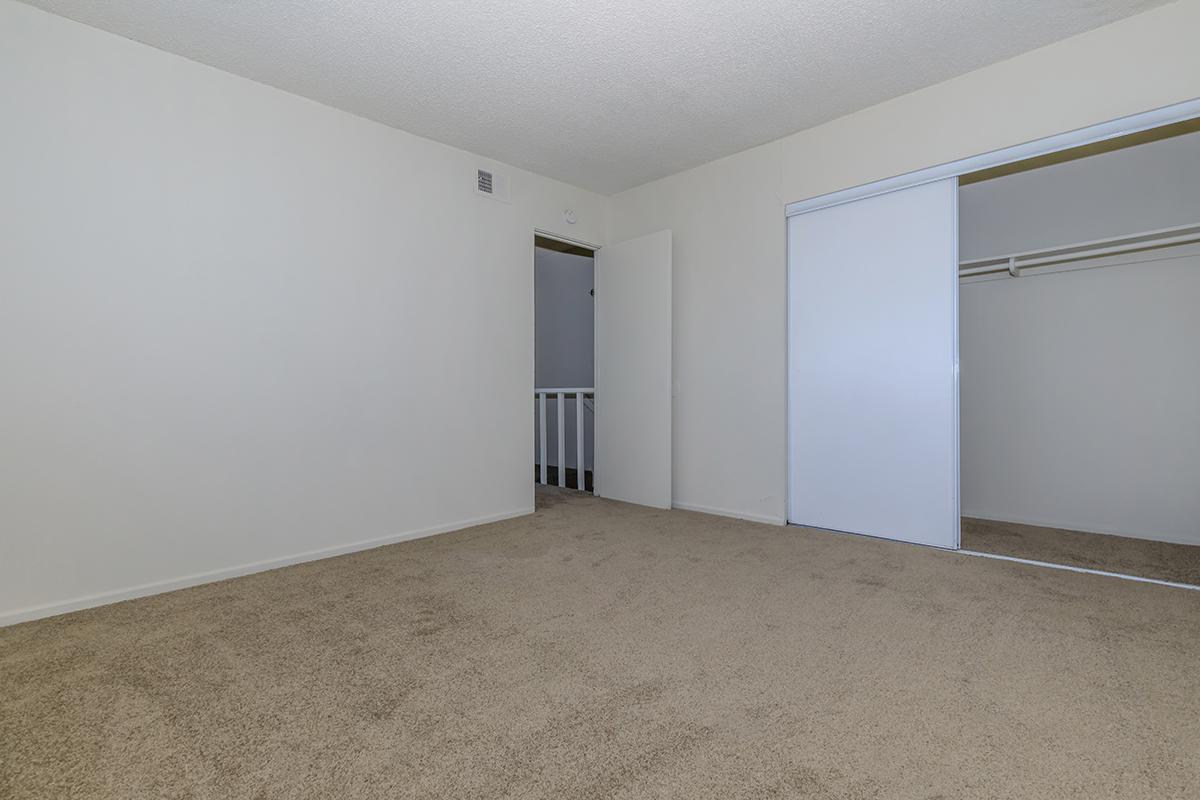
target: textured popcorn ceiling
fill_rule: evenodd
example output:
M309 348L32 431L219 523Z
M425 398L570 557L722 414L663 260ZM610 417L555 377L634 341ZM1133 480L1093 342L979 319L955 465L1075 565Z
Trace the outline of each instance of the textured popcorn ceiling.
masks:
M381 122L600 192L615 192L744 149L1162 4L1162 0L627 0L155 0L30 0L32 5Z

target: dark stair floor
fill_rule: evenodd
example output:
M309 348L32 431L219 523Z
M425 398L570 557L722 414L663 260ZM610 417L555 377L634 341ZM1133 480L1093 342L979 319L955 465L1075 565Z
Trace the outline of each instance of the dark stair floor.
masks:
M571 468L566 468L566 487L572 489L577 488L577 478L578 470ZM547 485L558 486L558 468L554 466L547 466ZM589 492L593 492L593 474L591 470L586 470L584 475L585 481L585 491ZM540 478L540 467L534 465L534 478L535 482L539 482Z

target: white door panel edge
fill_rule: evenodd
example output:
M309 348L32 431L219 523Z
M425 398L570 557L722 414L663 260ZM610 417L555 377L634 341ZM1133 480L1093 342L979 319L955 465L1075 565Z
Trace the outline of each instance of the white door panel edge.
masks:
M594 490L598 496L661 508L671 508L672 491L672 236L668 229L598 249L595 262L595 423Z

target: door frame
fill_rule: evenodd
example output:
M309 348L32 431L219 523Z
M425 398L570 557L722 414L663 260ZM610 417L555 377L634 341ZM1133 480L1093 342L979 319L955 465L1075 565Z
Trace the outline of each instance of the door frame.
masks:
M1111 120L860 185L799 200L785 205L785 299L791 294L791 250L793 243L787 228L787 218L801 214L950 178L958 179L968 174L1200 117L1200 98L1190 100ZM790 306L786 311L784 359L785 394L784 401L786 450L784 476L785 518L788 525L798 524L792 521L791 472L792 454L790 450L792 421L790 412L793 390L790 373L792 332ZM959 456L960 424L959 406L958 275L953 276L956 288L954 295L954 458L956 466L954 490L956 507L961 505L961 469Z
M557 241L565 244L572 245L591 250L594 252L600 249L602 245L596 244L580 239L573 238L560 234L534 227L533 232L534 238L542 238Z
M546 239L590 250L593 258L593 291L595 279L594 270L595 256L602 246L535 227L530 242L529 276L531 291L531 311L529 332L531 351L533 358L533 369L531 390L537 390L536 373L536 264L537 238ZM593 320L593 365L595 364L595 320ZM529 441L536 443L538 432L535 426ZM594 493L596 490L596 478L593 464L592 476ZM566 470L565 465L558 465L558 470ZM594 389L595 378L593 366L593 379L592 384ZM536 491L536 480L532 485ZM539 456L535 450L535 459ZM576 402L583 402L578 398Z

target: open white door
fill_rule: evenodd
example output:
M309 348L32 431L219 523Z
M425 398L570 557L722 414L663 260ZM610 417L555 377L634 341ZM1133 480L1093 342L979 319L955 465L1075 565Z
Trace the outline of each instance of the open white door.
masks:
M672 497L672 238L669 229L599 249L595 258L595 422L594 489L599 496L655 507L670 508Z
M789 522L950 548L959 545L958 463L957 244L957 178L952 178L798 214L789 220Z

